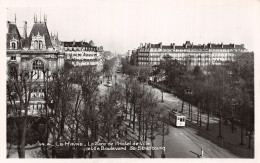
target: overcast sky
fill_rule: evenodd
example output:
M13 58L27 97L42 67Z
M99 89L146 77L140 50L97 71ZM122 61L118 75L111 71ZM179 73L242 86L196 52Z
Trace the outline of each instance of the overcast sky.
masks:
M38 14L38 21L40 18L40 12L43 21L43 14L47 14L47 24L49 31L58 32L60 40L65 41L80 41L85 39L86 41L93 40L96 46L103 46L105 50L109 50L113 52L122 53L137 48L140 44L144 42L169 44L173 43L181 45L188 40L195 44L212 43L226 43L245 44L245 47L251 51L254 51L254 32L259 26L259 11L257 10L259 6L259 1L255 0L220 0L216 1L208 0L151 0L129 0L119 1L102 0L93 2L71 1L44 4L42 7L34 7L40 5L29 5L32 7L14 7L10 6L7 10L7 19L14 22L14 15L16 14L18 27L22 27L22 22L27 20L29 28L33 26L33 21L34 13ZM31 30L28 28L28 35ZM19 28L21 33L23 28Z

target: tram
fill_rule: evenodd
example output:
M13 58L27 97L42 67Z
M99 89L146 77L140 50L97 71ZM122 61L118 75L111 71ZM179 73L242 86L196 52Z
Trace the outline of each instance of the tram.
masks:
M186 118L185 115L184 115L181 113L177 112L177 110L171 110L173 111L169 112L169 119L171 123L172 123L177 127L183 127L185 126L185 122Z

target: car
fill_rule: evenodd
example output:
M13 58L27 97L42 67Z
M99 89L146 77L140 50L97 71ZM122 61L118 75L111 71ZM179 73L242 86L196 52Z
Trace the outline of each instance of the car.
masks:
M106 85L108 87L112 87L112 84L109 80Z

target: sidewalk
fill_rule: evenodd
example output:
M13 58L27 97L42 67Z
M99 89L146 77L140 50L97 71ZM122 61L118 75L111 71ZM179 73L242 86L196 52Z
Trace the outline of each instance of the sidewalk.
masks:
M124 122L127 127L126 130L127 128L127 135L125 135L126 142L127 141L134 141L138 142L138 126L136 126L136 128L135 133L132 132L132 128L130 128L128 127L129 121L126 122L125 120ZM152 151L148 150L143 151L139 150L134 151L138 154L136 155L139 155L139 158L151 158L151 152ZM155 151L154 155L155 153L155 158L160 158L161 156L162 155L157 155ZM147 142L150 143L150 145L147 146L151 146L151 142L152 141L148 138L147 137Z

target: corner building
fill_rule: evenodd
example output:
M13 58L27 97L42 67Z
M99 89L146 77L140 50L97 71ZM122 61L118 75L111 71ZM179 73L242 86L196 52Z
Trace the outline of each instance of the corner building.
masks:
M182 63L188 64L192 67L197 65L201 67L205 67L209 65L220 65L227 61L233 61L235 58L235 52L243 52L247 51L243 44L239 45L231 44L212 44L210 43L206 45L205 44L201 45L193 45L190 41L186 41L186 43L180 46L178 46L173 43L169 45L162 45L162 43L156 44L147 43L143 44L140 44L140 46L137 50L137 52L133 58L136 58L136 65L147 65L154 66L159 65L161 60L165 57L169 57Z
M62 50L65 54L65 60L71 63L72 65L77 66L86 66L88 65L97 67L101 63L101 59L99 47L94 46L92 39L89 43L84 41L77 41L65 42L61 42L61 52Z

